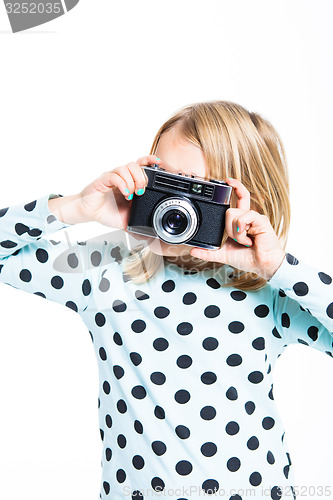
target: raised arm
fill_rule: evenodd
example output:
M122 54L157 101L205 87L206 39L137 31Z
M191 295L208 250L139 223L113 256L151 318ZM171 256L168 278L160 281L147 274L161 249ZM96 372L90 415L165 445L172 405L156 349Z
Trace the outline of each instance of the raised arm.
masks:
M280 336L284 344L299 343L315 348L333 357L333 287L331 275L321 269L313 267L290 254L286 253L281 265L267 283L272 287L273 299L273 311L276 323L275 336Z

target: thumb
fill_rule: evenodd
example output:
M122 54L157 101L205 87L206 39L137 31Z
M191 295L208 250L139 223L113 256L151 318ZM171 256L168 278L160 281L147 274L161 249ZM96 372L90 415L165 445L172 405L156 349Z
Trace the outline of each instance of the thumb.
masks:
M218 262L225 263L223 260L223 250L221 249L216 250L212 250L195 247L189 251L191 256L207 261Z

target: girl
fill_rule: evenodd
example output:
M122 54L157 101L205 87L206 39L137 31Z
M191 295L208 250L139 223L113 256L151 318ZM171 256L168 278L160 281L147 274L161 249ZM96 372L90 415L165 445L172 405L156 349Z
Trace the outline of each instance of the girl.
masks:
M332 278L321 269L316 269L285 251L290 218L289 185L284 149L277 133L270 123L259 115L231 102L211 101L187 106L177 112L158 131L149 156L105 173L77 194L69 196L51 194L32 201L0 210L1 282L62 304L80 314L90 333L99 365L100 387L98 400L100 431L103 444L101 498L114 500L165 497L177 500L199 500L204 496L235 500L254 498L296 498L293 487L293 470L282 424L274 402L272 374L275 362L289 344L299 342L332 356L333 307ZM233 188L230 206L226 213L225 232L219 250L208 250L184 244L170 245L157 238L134 235L126 230L132 196L144 196L147 179L143 166L157 164L167 171L224 180ZM89 220L120 230L67 248L66 243L46 239L47 234Z

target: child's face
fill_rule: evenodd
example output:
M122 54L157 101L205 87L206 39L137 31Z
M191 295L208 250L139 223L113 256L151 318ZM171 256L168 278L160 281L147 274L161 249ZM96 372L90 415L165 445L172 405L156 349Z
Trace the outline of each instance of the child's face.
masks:
M190 142L181 137L176 126L163 134L160 139L155 153L157 157L162 160L161 167L170 172L175 173L181 172L189 175L193 174L202 177L206 177L207 171L206 161L203 153L200 149ZM157 238L149 238L149 247L152 252L159 255L176 257L179 256L185 257L184 262L189 261L194 259L190 256L190 250L194 247L191 245L180 244L176 245L171 245Z

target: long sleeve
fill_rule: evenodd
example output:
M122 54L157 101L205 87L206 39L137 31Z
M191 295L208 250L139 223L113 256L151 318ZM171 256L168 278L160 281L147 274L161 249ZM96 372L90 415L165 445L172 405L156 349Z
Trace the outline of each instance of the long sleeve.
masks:
M273 312L276 324L274 335L281 338L285 345L292 343L300 343L317 349L333 357L333 292L332 277L328 274L305 263L287 252L279 268L268 282L272 288L273 294Z

